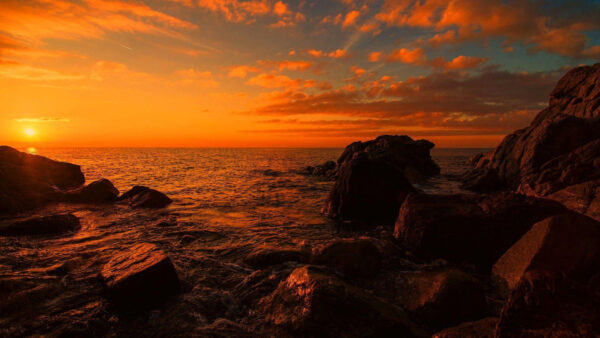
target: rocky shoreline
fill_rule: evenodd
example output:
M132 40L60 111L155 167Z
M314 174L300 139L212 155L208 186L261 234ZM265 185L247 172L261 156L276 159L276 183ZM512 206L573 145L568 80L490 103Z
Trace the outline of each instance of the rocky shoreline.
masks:
M380 136L374 140L349 144L337 161L302 169L299 173L334 181L322 211L350 235L319 245L276 247L264 245L247 252L236 267L198 257L199 265L183 269L177 253L164 243L150 243L139 237L126 247L102 254L102 258L87 265L83 257L72 257L44 271L48 279L40 280L1 275L0 335L100 336L147 335L228 337L232 336L419 337L449 337L596 336L600 334L600 212L597 193L600 185L600 64L589 67L579 67L567 73L552 92L548 108L539 113L530 126L507 136L495 151L472 158L473 169L462 176L463 187L475 191L471 194L438 195L421 192L415 185L441 171L430 155L433 143L404 136ZM80 219L71 213L35 215L36 210L59 203L94 208L126 208L143 212L165 208L173 201L163 193L140 185L122 194L105 178L86 185L80 166L22 153L7 146L0 147L0 236L4 238L66 238L80 229ZM65 316L54 325L37 326L27 321L26 307L73 293L71 317ZM196 285L199 280L212 278L227 291L221 294ZM218 264L220 271L240 271L240 279L212 274ZM178 225L163 220L154 226L155 231L166 231ZM196 241L198 237L188 234L180 238L180 246ZM69 286L74 280L82 282L88 289ZM42 312L35 315L51 318L54 314ZM191 315L197 312L204 314L202 320Z

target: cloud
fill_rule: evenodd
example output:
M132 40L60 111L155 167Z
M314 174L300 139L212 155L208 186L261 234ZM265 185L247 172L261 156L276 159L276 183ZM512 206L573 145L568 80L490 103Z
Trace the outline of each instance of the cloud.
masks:
M305 21L305 17L302 13L291 11L289 5L282 1L262 0L249 0L245 1L239 0L204 0L195 2L197 7L216 13L222 16L228 21L238 23L243 23L250 24L256 22L257 18L270 16L276 18L276 22L269 25L269 27L286 27L295 26L297 23Z
M342 23L342 28L347 28L351 26L355 26L357 22L358 17L360 16L360 12L358 10L354 10L347 13Z
M279 61L263 60L259 60L258 63L264 66L277 68L280 71L287 69L297 71L305 71L309 69L314 66L314 62L308 61L304 61L300 60L296 61L285 60Z
M66 118L52 117L39 117L37 118L21 118L13 119L17 122L22 123L43 123L62 122L70 122L70 120Z
M423 49L419 48L409 49L403 48L390 52L384 59L388 62L399 62L414 65L431 67L448 71L449 70L472 69L479 67L489 60L487 58L475 57L460 55L448 61L443 57L437 57L431 60L428 59ZM384 58L384 53L379 52L369 53L368 59L372 62L377 62Z
M411 50L404 48L396 50L392 51L387 57L387 62L401 62L411 64L421 65L425 63L427 59L424 52L421 48L416 48Z
M232 67L227 75L231 78L238 78L242 79L246 78L248 73L254 72L258 72L258 68L253 66L241 65L240 66L236 66Z
M300 86L304 82L300 79L292 79L287 76L283 75L279 75L263 73L249 79L247 83L253 85L259 86L265 88L296 88Z
M204 88L215 88L219 87L219 83L214 79L212 73L209 71L200 71L196 69L191 68L189 69L179 70L173 73L178 78L175 82L176 85L190 85L199 87Z
M440 68L446 70L452 70L471 69L476 68L482 65L489 60L486 58L476 57L472 57L461 55L456 57L450 61L446 61L443 57L439 57L434 59L430 61L430 65L434 67Z
M48 69L20 64L20 63L12 61L0 61L0 78L8 78L20 80L39 82L58 81L65 81L80 80L86 78L83 75L69 74Z
M348 54L346 51L342 49L338 49L330 52L325 52L321 50L311 49L307 51L307 54L315 58L326 57L334 58L336 59L343 58L348 56Z

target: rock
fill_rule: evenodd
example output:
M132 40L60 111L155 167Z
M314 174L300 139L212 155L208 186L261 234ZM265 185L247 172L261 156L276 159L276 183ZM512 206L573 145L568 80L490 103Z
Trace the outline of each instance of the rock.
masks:
M244 278L240 283L236 285L232 292L241 302L247 306L252 307L262 298L268 295L274 291L282 280L288 277L291 272L291 269L277 270L264 269L262 270L257 270Z
M383 256L381 250L373 239L367 238L360 238L356 239L340 239L331 241L315 251L313 258L313 264L326 265L348 276L355 277L371 277L377 274L381 268Z
M560 274L547 271L533 270L525 273L511 294L502 311L496 332L496 337L597 337L600 333L600 297L592 292L587 288L571 280Z
M74 203L79 203L96 204L113 202L119 194L119 192L109 180L105 179L101 179L73 190L68 191L63 194L63 201Z
M67 163L55 161L36 155L27 154L7 146L0 146L0 214L11 214L39 207L58 200L58 190L76 188L84 183L84 177L79 166Z
M370 141L353 143L346 148L338 160L338 169L336 181L322 210L328 216L339 221L349 221L360 224L373 225L392 225L397 216L398 210L407 193L415 191L411 184L431 176L439 174L439 167L431 160L430 151L434 144L425 140L414 141L409 136L390 136L386 135Z
M5 236L15 236L56 235L70 232L78 230L81 228L79 219L72 214L68 213L69 214L61 214L39 217L32 217L25 220L0 225L0 235Z
M484 154L482 153L477 153L467 160L467 164L471 165L471 166L475 167L484 156Z
M480 192L488 193L506 189L506 187L495 171L488 168L480 168L468 172L460 178L462 182L461 187L462 189Z
M128 201L132 208L163 208L172 203L172 200L164 194L156 190L143 186L134 186L134 187L117 198L117 201Z
M436 333L431 337L435 338L495 338L495 331L498 320L498 318L493 317L489 317L477 321L464 323L454 327L448 328Z
M553 199L572 205L572 199L581 201L586 199L588 195L577 195L577 193L586 194L597 187L600 181L600 63L593 66L585 66L576 68L567 73L559 82L550 96L549 106L538 114L528 127L517 131L507 136L491 154L488 163L478 162L477 167L484 170L474 171L466 177L469 182L475 181L474 176L489 175L494 171L507 188L526 194L542 197L554 194ZM586 189L578 187L572 189L568 187L585 183ZM477 186L466 182L465 188L477 188ZM558 192L567 188L568 192Z
M141 243L117 253L102 269L100 274L102 281L106 288L107 296L112 303L122 308L144 308L161 304L179 292L180 285L176 271L169 257L154 245L149 243Z
M477 280L468 274L456 269L447 269L442 271L422 272L413 272L402 274L399 278L399 301L403 308L413 316L434 329L440 329L468 321L479 319L486 316L487 310L486 300L483 285Z
M313 265L295 269L286 280L280 283L277 289L270 295L262 299L257 307L263 313L267 322L294 336L355 337L363 336L374 337L414 337L422 334L409 319L402 309L381 300L361 290L347 284Z
M270 266L284 263L290 261L306 263L310 260L310 254L307 252L299 249L291 248L277 248L264 246L256 249L244 258L244 262L254 268L261 269Z
M325 163L313 166L309 166L302 168L299 172L300 174L310 176L314 176L321 177L328 180L332 180L335 179L337 172L337 166L336 162L332 161L327 161Z
M600 180L593 180L583 183L569 186L552 194L547 196L547 198L560 202L570 209L600 221Z
M563 274L567 277L583 284L587 284L590 279L600 270L600 223L588 217L574 213L552 217L537 223L497 261L493 268L493 274L506 283L510 289L514 288L525 273L531 270L545 270Z
M418 256L428 259L442 258L459 263L466 262L474 265L483 270L488 270L503 253L507 250L537 222L548 217L568 212L561 204L553 201L506 192L483 196L459 194L453 195L437 195L411 194L401 207L395 228L394 235L404 246Z

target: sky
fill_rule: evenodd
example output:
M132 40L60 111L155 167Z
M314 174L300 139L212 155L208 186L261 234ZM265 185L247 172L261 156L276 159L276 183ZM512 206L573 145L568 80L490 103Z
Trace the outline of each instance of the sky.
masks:
M600 62L600 1L520 0L374 0L370 1L242 0L175 0L153 1L101 0L1 0L0 5L0 144L28 147L342 147L353 141L370 139L383 134L406 134L416 139L427 138L441 147L495 147L506 134L528 125L537 112L547 106L549 94L558 79L571 67Z

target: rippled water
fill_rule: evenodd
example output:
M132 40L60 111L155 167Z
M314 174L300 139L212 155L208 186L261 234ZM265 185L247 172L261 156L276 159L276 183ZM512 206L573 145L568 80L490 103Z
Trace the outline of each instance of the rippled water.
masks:
M185 325L203 325L220 316L234 320L245 315L234 298L226 302L228 306L207 310L208 305L228 299L229 291L252 271L239 262L243 257L258 245L287 246L312 246L340 235L330 220L319 213L332 183L296 174L295 169L337 158L343 149L38 149L38 153L53 159L80 164L88 182L102 177L110 179L122 193L135 185L145 185L164 192L175 201L167 209L148 211L131 209L125 206L62 206L48 208L40 213L72 212L81 219L82 229L71 236L41 239L15 238L0 238L0 302L0 335L22 335L51 331L55 328L68 326L74 332L80 326L98 325L97 332L126 332L133 327L147 327L149 317L134 325L116 320L102 296L96 273L114 252L143 241L156 244L169 254L176 266L185 289L180 304L186 304L185 320L176 322L176 329L186 333ZM465 161L480 149L433 149L432 156L442 169L442 175L419 186L427 192L455 192L460 190L452 177L466 169ZM65 277L50 276L48 270L65 262L69 264L70 273ZM168 227L155 226L159 222L173 223ZM205 299L207 294L220 299Z

